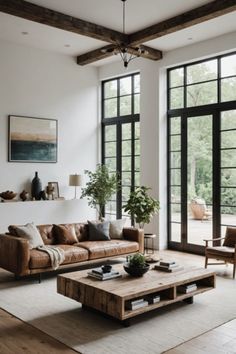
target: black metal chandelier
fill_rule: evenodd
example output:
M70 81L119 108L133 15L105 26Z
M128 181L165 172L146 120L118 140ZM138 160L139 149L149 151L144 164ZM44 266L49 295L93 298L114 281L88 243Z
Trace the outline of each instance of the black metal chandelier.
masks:
M118 43L112 48L102 50L107 53L112 53L115 55L120 55L121 58L124 64L124 67L127 68L129 63L134 59L140 57L140 55L146 53L146 50L141 47L143 46L133 47L129 46L129 44L125 43ZM126 16L125 8L125 4L126 0L121 0L123 3L123 34L126 34L125 21L125 14Z

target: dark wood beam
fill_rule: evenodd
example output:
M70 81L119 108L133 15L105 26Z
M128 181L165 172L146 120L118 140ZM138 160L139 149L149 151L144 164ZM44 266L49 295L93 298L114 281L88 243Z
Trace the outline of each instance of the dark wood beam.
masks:
M140 57L152 60L158 60L162 59L162 53L161 51L150 47L145 45L142 45L140 46L144 52L140 54ZM137 54L137 49L134 47L129 47L128 50L129 53L134 55Z
M77 59L77 64L82 65L86 65L105 58L109 57L113 55L113 49L116 47L113 45L108 45L103 47L89 52L78 56ZM147 59L156 60L160 60L162 57L162 52L156 49L151 48L143 45L141 46L145 53L141 53L139 56ZM137 49L135 48L130 47L129 49L128 47L128 52L131 54L137 55Z
M29 20L64 30L107 42L110 43L125 42L127 38L124 34L93 23L67 15L61 13L44 7L33 4L23 0L0 0L0 12L2 12Z
M93 50L84 54L78 56L77 59L77 64L82 65L86 65L95 62L99 60L104 59L113 55L113 53L114 45L108 45L101 48Z
M179 15L146 28L142 30L138 31L134 33L129 36L129 41L130 45L134 46L163 36L171 33L176 32L188 27L207 21L234 11L236 10L236 0L217 0Z

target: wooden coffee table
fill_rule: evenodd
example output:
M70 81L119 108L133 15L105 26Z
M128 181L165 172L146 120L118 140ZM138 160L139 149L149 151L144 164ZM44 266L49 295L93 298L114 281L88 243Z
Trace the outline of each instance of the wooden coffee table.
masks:
M78 271L57 276L57 292L65 296L80 302L85 307L94 309L122 321L125 325L129 325L129 319L138 315L175 302L182 301L189 303L193 303L193 296L215 288L215 273L206 269L186 266L184 270L172 273L167 273L151 269L142 278L134 278L128 275L123 269L123 264L113 266L122 273L122 277L104 281L98 280L87 276L88 270ZM148 296L155 296L160 295L160 302L133 310L128 309L128 304L132 301ZM182 294L179 290L181 285L186 285L193 283L197 283L197 290Z

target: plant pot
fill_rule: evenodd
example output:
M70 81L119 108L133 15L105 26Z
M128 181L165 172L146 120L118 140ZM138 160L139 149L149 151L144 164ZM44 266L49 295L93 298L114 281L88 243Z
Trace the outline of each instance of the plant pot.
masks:
M134 277L140 277L142 276L149 270L150 266L149 264L145 264L144 266L140 267L135 266L130 266L129 263L125 263L123 266L125 271L130 275Z

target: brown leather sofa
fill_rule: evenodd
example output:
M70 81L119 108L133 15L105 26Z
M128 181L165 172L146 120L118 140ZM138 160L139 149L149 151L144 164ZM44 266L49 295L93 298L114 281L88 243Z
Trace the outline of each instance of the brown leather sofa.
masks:
M63 249L65 253L65 259L58 269L69 268L88 263L106 260L120 256L132 254L138 252L143 252L144 248L144 236L143 231L135 228L123 228L123 239L113 239L106 241L88 241L88 225L83 223L74 224L78 242L72 245L60 244L56 244L56 239L52 224L46 225L41 225L37 226L45 245L52 245L57 246ZM10 233L0 235L0 267L14 273L16 277L34 274L40 274L44 272L48 272L53 270L51 266L49 255L36 249L30 249L28 240L15 236L14 226L9 228Z

